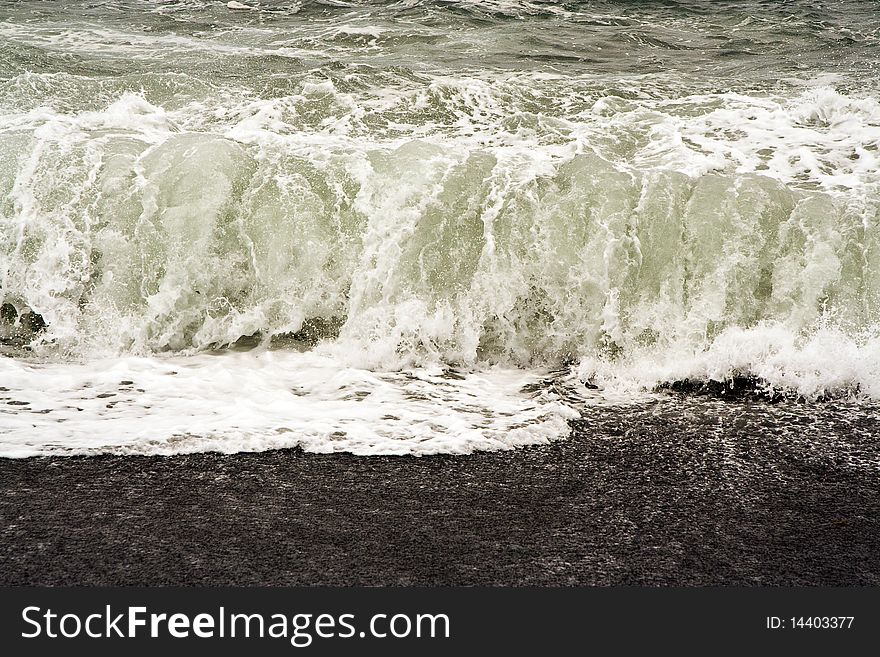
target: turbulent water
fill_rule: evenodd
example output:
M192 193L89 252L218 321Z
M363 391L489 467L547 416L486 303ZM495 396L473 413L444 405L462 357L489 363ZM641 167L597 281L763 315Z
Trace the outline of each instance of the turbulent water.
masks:
M840 394L872 404L880 395L880 10L875 0L714 2L364 1L95 1L87 3L0 2L0 339L0 455L259 449L295 445L322 452L423 453L496 449L563 438L582 404L635 402L669 383L750 380L773 392L811 399Z

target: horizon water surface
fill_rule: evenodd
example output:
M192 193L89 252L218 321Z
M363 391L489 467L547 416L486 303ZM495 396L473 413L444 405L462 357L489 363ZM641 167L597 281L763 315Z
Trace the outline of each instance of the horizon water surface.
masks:
M298 445L309 451L372 454L464 453L545 443L568 436L570 420L612 405L652 404L670 384L751 381L760 391L810 404L843 396L842 412L876 414L880 383L880 12L872 0L829 2L547 2L516 0L426 2L110 0L84 3L0 2L0 456L257 450Z

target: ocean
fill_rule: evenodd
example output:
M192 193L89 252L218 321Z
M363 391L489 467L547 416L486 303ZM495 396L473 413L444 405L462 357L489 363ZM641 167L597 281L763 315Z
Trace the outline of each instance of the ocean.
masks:
M839 424L876 428L880 396L880 7L875 0L807 1L321 1L96 1L0 3L0 456L237 452L299 446L310 452L371 454L460 454L550 443L568 437L573 421L643 414L658 406L721 418L755 399L782 404L767 412L767 430L796 436L800 419L831 413ZM873 456L852 466L877 470Z

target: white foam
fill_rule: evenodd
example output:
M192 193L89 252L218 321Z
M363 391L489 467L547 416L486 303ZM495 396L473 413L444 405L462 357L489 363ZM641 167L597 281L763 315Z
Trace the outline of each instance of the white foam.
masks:
M660 384L685 380L726 382L738 377L752 377L768 390L798 395L810 400L827 395L845 395L880 400L880 336L873 332L855 338L835 326L823 326L804 335L778 323L763 322L757 326L748 328L732 327L724 331L705 348L695 348L693 344L682 341L676 344L637 350L619 359L585 358L579 363L578 376L601 386L606 394L621 400L653 389Z
M347 367L327 355L286 351L253 351L188 356L104 359L81 363L28 363L0 357L0 457L107 453L130 454L172 454L205 451L236 452L298 446L313 452L349 452L362 455L399 454L469 453L475 450L498 450L553 441L568 435L567 420L578 415L551 393L526 394L521 390L539 374L514 369L492 368L448 374L438 367L379 373Z

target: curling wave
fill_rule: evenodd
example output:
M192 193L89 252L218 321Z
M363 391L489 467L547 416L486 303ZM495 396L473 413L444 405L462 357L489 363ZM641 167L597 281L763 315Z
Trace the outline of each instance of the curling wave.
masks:
M452 80L420 94L403 94L373 114L384 120L431 99L447 112L476 120L411 139L362 134L371 121L364 108L329 84L306 83L296 96L210 108L197 103L170 111L128 92L102 110L63 114L42 106L9 117L2 132L2 263L4 299L40 314L48 327L33 338L33 347L52 353L83 355L211 349L251 337L323 345L353 365L384 369L424 363L546 365L578 359L584 377L610 383L626 365L643 371L640 387L678 376L752 374L812 395L824 386L787 372L782 353L803 359L813 341L835 335L837 350L857 352L868 368L848 383L873 391L880 267L877 201L880 106L874 99L844 96L826 87L810 90L793 99L723 96L637 102L602 96L575 117L561 119L528 112L490 114L517 86L495 90L479 80ZM315 104L325 114L342 113L333 126L297 124ZM833 388L847 377L838 371L828 381ZM729 349L738 340L755 348ZM673 359L678 369L658 366Z

